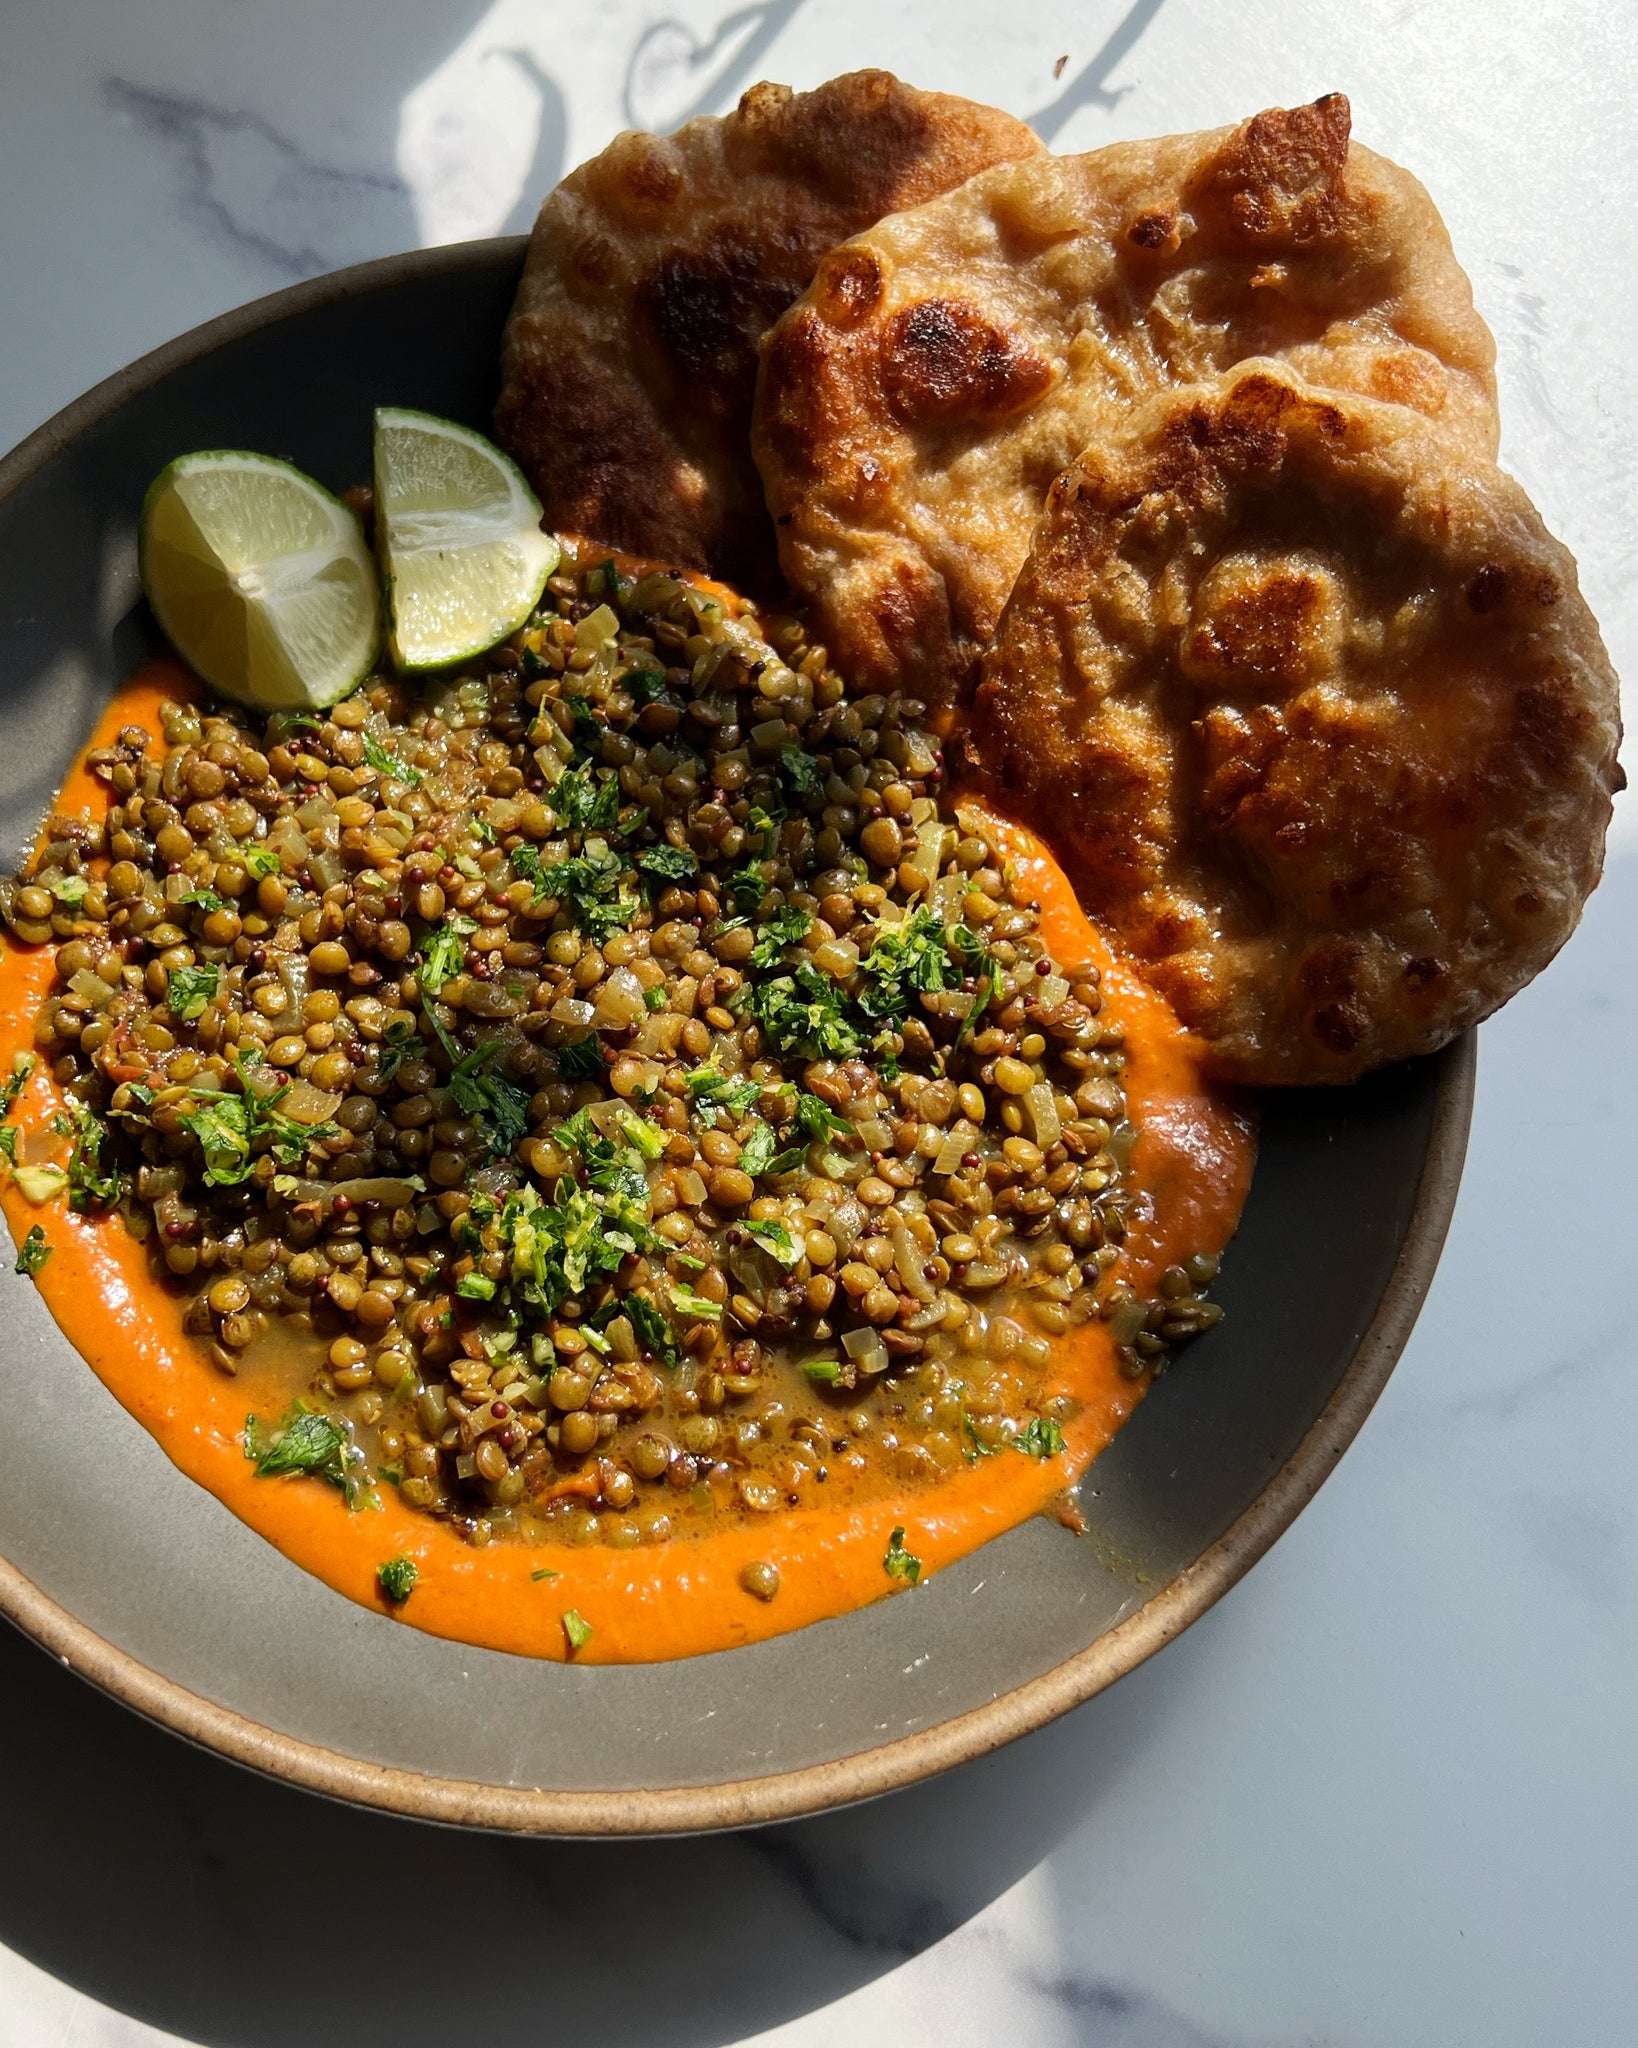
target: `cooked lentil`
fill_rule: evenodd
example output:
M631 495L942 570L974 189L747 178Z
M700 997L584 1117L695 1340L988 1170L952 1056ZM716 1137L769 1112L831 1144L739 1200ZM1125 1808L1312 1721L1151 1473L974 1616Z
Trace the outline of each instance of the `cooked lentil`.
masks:
M118 1207L189 1302L186 1321L221 1370L278 1353L309 1410L346 1433L325 1452L355 1498L363 1468L476 1542L546 1530L572 1541L660 1542L705 1517L771 1515L844 1475L910 1482L1004 1449L1053 1456L1067 1401L1042 1395L1051 1337L1099 1314L1135 1376L1221 1313L1201 1296L1217 1261L1188 1258L1143 1301L1114 1277L1130 1188L1121 1031L1092 969L1048 957L1034 911L992 855L981 820L944 802L941 751L907 698L853 698L793 621L769 626L707 589L570 555L528 628L475 669L416 691L383 676L318 720L169 704L162 752L134 726L91 760L112 795L103 825L57 819L24 878L0 883L0 909L18 938L60 947L35 1043L81 1106L69 1181L77 1207ZM779 1573L759 1564L745 1590L772 1600Z

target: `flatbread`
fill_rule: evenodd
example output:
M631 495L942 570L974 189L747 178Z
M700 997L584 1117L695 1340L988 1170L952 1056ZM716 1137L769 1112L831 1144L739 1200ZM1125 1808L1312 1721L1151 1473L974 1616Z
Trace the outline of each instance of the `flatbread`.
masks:
M1335 94L1308 107L1263 113L1241 127L1116 145L1073 158L1035 157L987 172L927 206L893 215L826 257L812 285L765 341L754 442L779 530L782 565L841 672L860 688L905 687L945 708L966 700L1054 476L1156 390L1220 372L1251 355L1279 355L1310 380L1415 407L1480 456L1497 447L1492 342L1432 201L1412 175L1349 140L1348 101Z
M858 71L801 94L768 82L749 89L731 116L696 118L668 139L629 131L564 180L542 205L506 334L495 432L533 481L551 525L764 591L778 582L773 534L747 440L762 334L807 286L823 253L888 212L918 205L988 167L1041 149L1025 125L987 105L907 87L886 71Z
M1347 1081L1386 1061L1431 1051L1496 1009L1540 970L1569 936L1600 873L1612 794L1620 786L1618 686L1569 557L1514 481L1401 406L1316 389L1271 360L1148 402L1116 444L1091 450L1057 482L985 667L967 743L1003 807L1032 820L1056 848L1085 909L1117 933L1230 1079L1256 1084Z

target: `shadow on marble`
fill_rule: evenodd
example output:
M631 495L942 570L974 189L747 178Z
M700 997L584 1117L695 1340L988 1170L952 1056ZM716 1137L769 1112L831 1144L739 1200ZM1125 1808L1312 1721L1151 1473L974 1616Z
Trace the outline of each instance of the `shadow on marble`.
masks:
M1037 1865L1165 1735L1170 1698L1199 1681L1209 1630L1051 1727L965 1770L865 1807L759 1832L646 1843L541 1842L468 1834L346 1808L272 1782L196 1750L104 1698L7 1627L0 1626L0 1746L12 1761L0 1873L0 1941L102 2002L209 2048L309 2048L316 2038L362 2048L441 2048L481 2011L487 2031L529 2026L532 2040L596 2038L608 2048L718 2048L832 2003L941 1941ZM482 1933L494 1908L505 1935ZM425 1966L443 1941L445 1965Z

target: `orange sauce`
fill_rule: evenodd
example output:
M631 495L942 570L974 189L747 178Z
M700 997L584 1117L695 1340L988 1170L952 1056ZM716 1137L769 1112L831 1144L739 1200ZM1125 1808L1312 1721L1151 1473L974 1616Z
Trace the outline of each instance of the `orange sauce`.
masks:
M1145 1383L1121 1376L1107 1328L1096 1320L1055 1341L1045 1392L1070 1394L1079 1406L1063 1426L1064 1452L1045 1461L1014 1454L983 1458L934 1482L851 1500L843 1492L763 1520L680 1534L661 1545L628 1549L497 1540L479 1549L381 1487L381 1510L349 1513L339 1493L313 1477L259 1479L242 1446L247 1412L276 1417L289 1396L248 1370L226 1377L183 1329L183 1299L152 1272L148 1253L115 1216L75 1216L62 1198L34 1206L9 1177L0 1198L17 1242L39 1222L53 1248L35 1283L60 1328L122 1405L155 1437L174 1464L295 1562L350 1598L435 1634L517 1654L562 1659L569 1654L561 1616L572 1607L593 1629L575 1662L653 1661L734 1647L911 1590L886 1576L882 1560L895 1526L928 1575L1056 1501L1114 1436L1141 1399ZM1122 1275L1143 1292L1166 1266L1191 1252L1220 1250L1233 1232L1249 1185L1255 1148L1249 1120L1203 1081L1191 1043L1166 1006L1084 918L1059 868L1030 832L1002 823L998 834L1041 904L1043 930L1055 958L1101 969L1108 1005L1126 1027L1128 1113L1140 1129L1133 1169L1147 1193L1123 1251ZM6 946L0 1008L0 1075L33 1043L33 1019L54 978L53 949ZM158 729L159 704L191 689L179 668L150 663L109 703L87 748L108 744L124 724ZM66 1144L49 1130L63 1097L39 1061L13 1112L25 1159L62 1158ZM58 798L57 813L101 815L108 796L80 758ZM401 1554L416 1561L419 1580L403 1607L387 1609L375 1579L378 1563ZM740 1569L757 1559L777 1566L781 1589L767 1605L740 1589Z

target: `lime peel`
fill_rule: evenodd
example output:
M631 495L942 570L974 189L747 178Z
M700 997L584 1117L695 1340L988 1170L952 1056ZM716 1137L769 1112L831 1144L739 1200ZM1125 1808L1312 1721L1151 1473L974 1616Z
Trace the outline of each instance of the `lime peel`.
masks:
M487 439L461 424L404 408L379 408L375 415L375 532L387 601L390 649L395 666L407 672L446 668L484 653L525 624L562 555L557 540L541 530L542 508L516 466Z
M182 455L161 471L146 494L138 530L142 584L158 621L180 655L218 692L266 710L327 708L353 691L373 667L380 640L380 615L372 561L357 516L322 486L286 462L245 450L211 450Z

